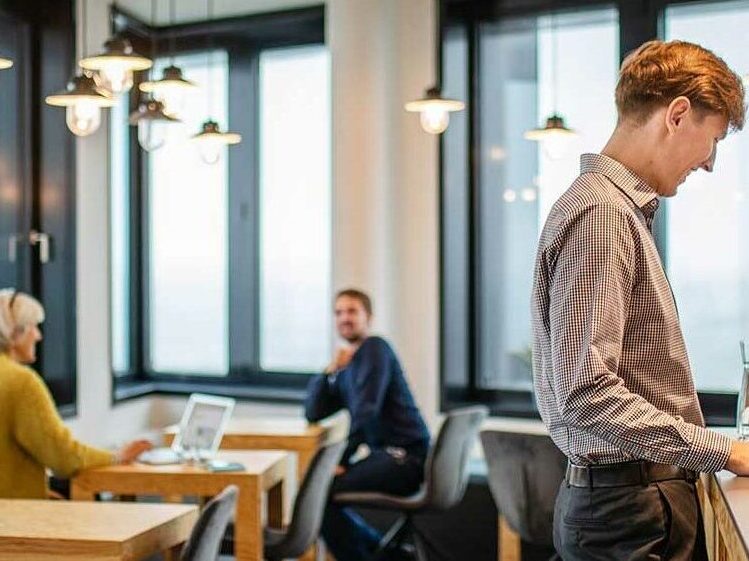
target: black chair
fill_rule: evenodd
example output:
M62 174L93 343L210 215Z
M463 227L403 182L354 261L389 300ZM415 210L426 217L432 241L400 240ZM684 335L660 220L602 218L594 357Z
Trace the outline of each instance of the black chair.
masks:
M335 468L338 464L346 446L346 441L323 446L318 452L311 463L295 500L291 521L286 529L266 528L264 532L264 556L269 561L279 561L283 559L300 557L318 538L329 491L334 475Z
M215 561L218 557L220 546L228 524L235 512L238 493L238 488L234 485L230 485L208 502L203 509L180 556L180 561Z
M489 486L499 511L505 518L509 526L517 533L523 541L538 546L553 548L553 516L555 502L559 487L565 475L567 459L548 436L485 430L480 434L488 469Z
M424 513L444 511L456 505L463 497L468 481L469 473L467 469L470 455L483 419L487 416L488 411L485 407L477 406L452 411L448 414L430 451L425 465L425 480L420 490L412 496L405 497L371 492L353 492L336 494L332 499L338 504L395 511L402 514L385 535L372 559L381 559L391 551L398 548L410 537L415 548L416 558L420 561L427 561L427 550L440 554L414 523L413 516Z

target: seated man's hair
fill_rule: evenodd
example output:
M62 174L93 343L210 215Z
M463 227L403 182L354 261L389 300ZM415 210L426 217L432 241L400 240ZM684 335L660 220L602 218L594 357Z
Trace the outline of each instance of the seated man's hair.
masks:
M336 295L335 300L337 300L342 297L348 297L353 298L360 301L368 315L371 316L372 314L372 305L370 297L362 291L357 289L350 288L339 291Z

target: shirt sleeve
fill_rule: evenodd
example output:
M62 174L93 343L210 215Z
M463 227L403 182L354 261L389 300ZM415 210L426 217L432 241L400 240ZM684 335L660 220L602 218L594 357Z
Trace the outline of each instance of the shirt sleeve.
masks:
M66 478L85 468L109 465L114 462L114 455L109 451L88 446L74 439L71 432L61 419L58 413L48 389L37 373L29 371L21 392L16 403L14 432L15 438L22 448L40 464L50 469L58 476Z
M316 422L335 413L341 409L342 405L339 393L333 384L329 383L330 378L329 375L324 374L316 376L308 383L307 392L307 396L305 400L305 413L306 419L310 422Z
M634 286L637 255L632 231L635 227L623 210L613 205L599 204L588 209L564 230L566 238L556 256L550 294L550 323L553 381L557 407L565 423L604 440L637 458L710 473L724 468L730 453L731 438L672 416L660 410L641 396L628 390L618 372L627 318Z
M364 346L360 349L360 355L353 370L355 389L350 409L351 421L351 427L348 447L343 456L345 464L361 443L373 443L376 437L376 424L381 412L386 392L391 380L390 355L390 350L385 340L373 337L366 341Z

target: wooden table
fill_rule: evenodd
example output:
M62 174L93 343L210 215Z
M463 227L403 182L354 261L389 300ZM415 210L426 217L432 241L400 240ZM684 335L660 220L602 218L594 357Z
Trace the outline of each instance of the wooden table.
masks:
M0 561L100 560L104 561L121 560L133 561L146 558L161 551L176 551L187 539L198 516L198 507L186 505L86 502L6 499L0 501Z
M323 443L327 435L328 429L321 425L308 423L305 419L283 418L238 418L230 420L221 442L221 449L244 450L282 450L294 452L298 455L297 466L297 473L298 481L302 480L312 459ZM174 425L166 428L164 437L166 446L170 445L179 427Z
M221 442L221 449L246 450L284 450L297 453L297 484L301 483L313 458L326 439L330 429L323 424L312 424L301 418L265 417L261 418L232 418L228 424ZM170 446L178 429L177 424L166 428L164 436L165 444ZM317 556L314 545L301 557L302 561L313 561Z
M723 471L716 474L702 474L698 486L698 495L702 509L708 555L710 561L749 561L749 478L736 476L729 472Z
M233 484L239 486L239 493L234 532L235 554L237 561L263 561L262 494L268 492L268 522L270 526L281 527L283 523L283 485L287 470L288 453L279 451L220 451L216 458L243 463L246 469L242 472L209 472L199 466L186 464L158 466L142 464L121 465L85 470L79 473L71 482L71 497L75 500L92 500L96 493L107 491L119 495L160 495L171 501L181 500L183 496L212 497L227 486Z

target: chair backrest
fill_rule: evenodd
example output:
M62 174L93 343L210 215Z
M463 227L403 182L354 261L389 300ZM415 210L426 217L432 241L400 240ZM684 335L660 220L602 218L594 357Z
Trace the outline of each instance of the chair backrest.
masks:
M425 508L443 510L450 508L462 500L469 478L468 465L471 451L474 445L482 422L488 414L488 410L481 405L453 410L448 413L430 450L425 467Z
M293 558L300 557L314 542L318 537L331 484L334 477L334 471L340 460L347 444L345 440L324 445L320 448L310 464L295 500L291 521L287 529L283 544L284 558Z
M316 424L322 427L326 430L326 436L324 440L324 444L330 444L348 440L350 425L350 415L347 410L343 409L336 413L320 420Z
M217 559L221 543L229 522L234 514L238 495L238 486L230 485L208 502L203 509L180 556L180 561L213 561Z
M488 468L490 489L499 510L509 524L525 541L538 545L553 546L553 518L554 506L560 483L564 477L567 459L548 436L486 430L481 432L481 439Z

